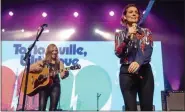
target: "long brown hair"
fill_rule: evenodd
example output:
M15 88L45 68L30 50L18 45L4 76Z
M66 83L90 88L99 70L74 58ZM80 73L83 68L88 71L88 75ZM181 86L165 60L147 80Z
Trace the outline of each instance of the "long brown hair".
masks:
M127 9L131 7L133 7L137 8L139 16L138 22L139 22L142 16L142 15L139 8L134 4L128 4L128 6L127 4L123 10L120 23L121 23L121 25L125 26L127 24L127 20L126 19L125 20L123 16L125 16L127 12Z
M52 51L54 47L56 47L58 52L58 49L56 45L54 44L49 44L47 48L45 53L45 57L44 62L47 63L51 63L52 59L51 55L52 57ZM60 65L60 60L57 54L55 65L57 68L58 70L58 66Z

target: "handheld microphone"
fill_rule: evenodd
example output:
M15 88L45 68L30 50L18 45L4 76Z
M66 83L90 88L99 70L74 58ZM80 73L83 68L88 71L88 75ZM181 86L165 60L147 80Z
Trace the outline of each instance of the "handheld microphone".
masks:
M135 23L133 23L132 26L133 27L137 28L137 24ZM131 37L131 40L133 40L134 34L132 32L130 39Z

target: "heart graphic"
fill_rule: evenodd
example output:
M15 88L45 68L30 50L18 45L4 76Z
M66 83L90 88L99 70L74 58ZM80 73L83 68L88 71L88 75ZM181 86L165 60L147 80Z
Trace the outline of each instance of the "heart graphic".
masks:
M1 102L2 107L1 105L1 110L5 110L4 111L8 110L8 111L12 110L11 106L13 95L15 80L16 80L15 73L9 68L5 66L1 66L2 70L2 80L1 78L2 82L2 89L1 93L2 97Z

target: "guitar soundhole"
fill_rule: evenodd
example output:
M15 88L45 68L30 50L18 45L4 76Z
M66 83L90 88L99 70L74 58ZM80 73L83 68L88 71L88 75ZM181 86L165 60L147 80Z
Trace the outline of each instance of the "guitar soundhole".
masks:
M47 79L48 78L44 78L44 75L40 75L37 80L35 80L34 84L34 88L35 88L44 83Z
M39 82L40 81L45 77L42 75L40 75L38 78Z

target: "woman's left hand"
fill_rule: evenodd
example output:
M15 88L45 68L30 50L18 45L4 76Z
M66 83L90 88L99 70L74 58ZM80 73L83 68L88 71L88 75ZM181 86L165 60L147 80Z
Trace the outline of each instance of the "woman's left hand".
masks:
M61 78L64 79L68 77L69 75L69 71L65 70L62 72L61 73Z
M131 73L135 73L138 69L140 66L137 62L133 62L129 65L128 72Z

